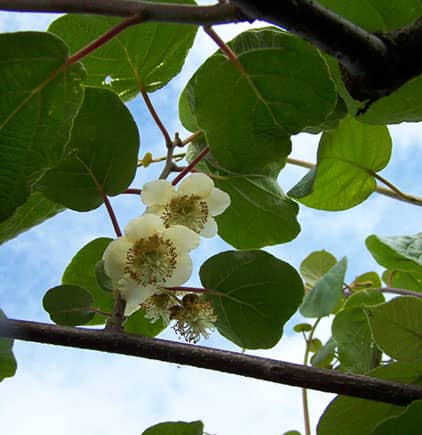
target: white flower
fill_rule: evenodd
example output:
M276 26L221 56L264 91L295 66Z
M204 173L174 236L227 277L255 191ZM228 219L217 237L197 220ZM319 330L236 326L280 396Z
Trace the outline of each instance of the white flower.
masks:
M175 287L179 286L188 280L192 271L192 260L187 253L199 245L199 238L196 233L183 226L177 225L167 229L159 217L151 214L147 214L131 221L125 228L125 236L120 237L110 243L103 254L105 272L112 280L114 285L126 302L125 315L129 315L136 311L145 300L152 295L161 287Z
M211 237L217 234L217 226L214 217L220 215L230 204L230 198L228 194L219 189L214 187L214 183L206 174L196 173L191 175L181 182L177 191L168 181L164 180L153 181L145 184L141 194L141 199L147 207L146 212L155 214L159 216L167 228L173 225L182 225L187 227L205 237Z

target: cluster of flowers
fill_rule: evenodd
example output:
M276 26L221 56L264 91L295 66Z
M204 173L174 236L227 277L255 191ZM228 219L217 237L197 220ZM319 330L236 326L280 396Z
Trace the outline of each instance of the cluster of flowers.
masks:
M166 325L175 320L174 329L188 341L197 342L201 336L207 338L216 318L211 305L195 294L173 290L182 285L190 278L192 271L192 261L188 253L199 245L200 236L211 237L217 234L217 226L214 217L224 212L231 202L228 194L217 188L209 177L203 174L195 173L186 178L179 186L177 191L167 180L159 180L147 183L142 190L141 200L147 207L145 213L129 222L125 229L125 235L111 242L103 254L105 272L112 280L115 288L126 302L124 316L129 316L140 308L144 309L146 318L154 322L161 319Z

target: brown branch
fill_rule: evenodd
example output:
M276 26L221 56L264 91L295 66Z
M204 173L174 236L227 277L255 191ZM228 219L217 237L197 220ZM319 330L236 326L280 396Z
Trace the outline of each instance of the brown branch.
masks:
M275 360L197 346L139 336L120 332L66 327L26 321L7 319L0 319L0 336L28 341L88 349L147 358L204 368L295 386L308 388L404 406L415 400L422 399L422 386L393 382L364 376L347 374L330 370L319 369Z
M201 6L152 2L136 0L0 0L0 10L20 12L68 13L87 14L123 17L128 17L141 14L144 18L144 21L169 22L187 24L206 25L225 24L249 20L234 6L227 3L222 3L210 6Z

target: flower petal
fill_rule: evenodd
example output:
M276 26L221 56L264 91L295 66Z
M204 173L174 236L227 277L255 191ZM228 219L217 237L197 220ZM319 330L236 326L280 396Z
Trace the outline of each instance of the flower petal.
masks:
M209 209L209 213L213 216L217 216L223 213L227 208L231 202L230 196L225 192L218 188L214 188L211 192L209 196L206 200Z
M172 185L168 181L164 180L157 180L150 182L146 183L143 187L141 195L141 199L144 204L148 206L163 205L169 202L173 196L175 196L176 192Z
M192 273L192 261L189 255L185 254L181 254L183 255L178 255L177 260L176 267L173 272L171 277L167 278L165 282L160 284L164 287L176 287L181 285L187 281L190 277Z
M165 228L160 218L153 214L145 214L141 216L132 220L128 224L125 228L125 233L127 237L132 243L136 242L139 238L148 238L154 235L154 234L161 233Z
M111 242L107 247L103 255L104 265L104 269L107 275L112 279L113 283L116 283L124 276L128 250L132 247L132 243L125 237L119 237Z
M174 225L165 230L162 235L163 239L168 239L172 241L176 247L178 253L186 253L190 251L198 246L200 241L198 234L186 227L181 225Z
M200 231L199 235L205 237L209 238L210 237L214 237L217 233L218 228L215 220L213 217L209 216L206 223L205 224L204 228Z
M211 192L214 186L214 183L212 179L206 175L201 173L196 173L191 175L182 181L179 186L178 191L179 195L197 195L202 198L207 197Z
M155 286L150 285L146 286L140 286L137 282L133 280L128 277L123 277L118 283L118 290L122 298L126 301L126 305L124 315L129 316L140 308L140 306L146 299L154 294L156 290Z

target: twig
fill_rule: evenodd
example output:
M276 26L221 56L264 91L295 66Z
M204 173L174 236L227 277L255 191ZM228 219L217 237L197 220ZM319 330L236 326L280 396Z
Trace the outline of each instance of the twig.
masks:
M69 327L9 319L0 319L0 336L22 340L95 350L155 359L225 372L288 385L302 387L405 406L416 400L422 399L422 387L418 385L403 384L365 376L348 374L330 370L320 369L259 357L169 341L145 337L119 332Z
M189 172L206 156L209 151L209 147L205 147L195 158L189 165L182 169L182 170L175 178L172 182L172 185L176 185L180 180L184 178L185 175Z

